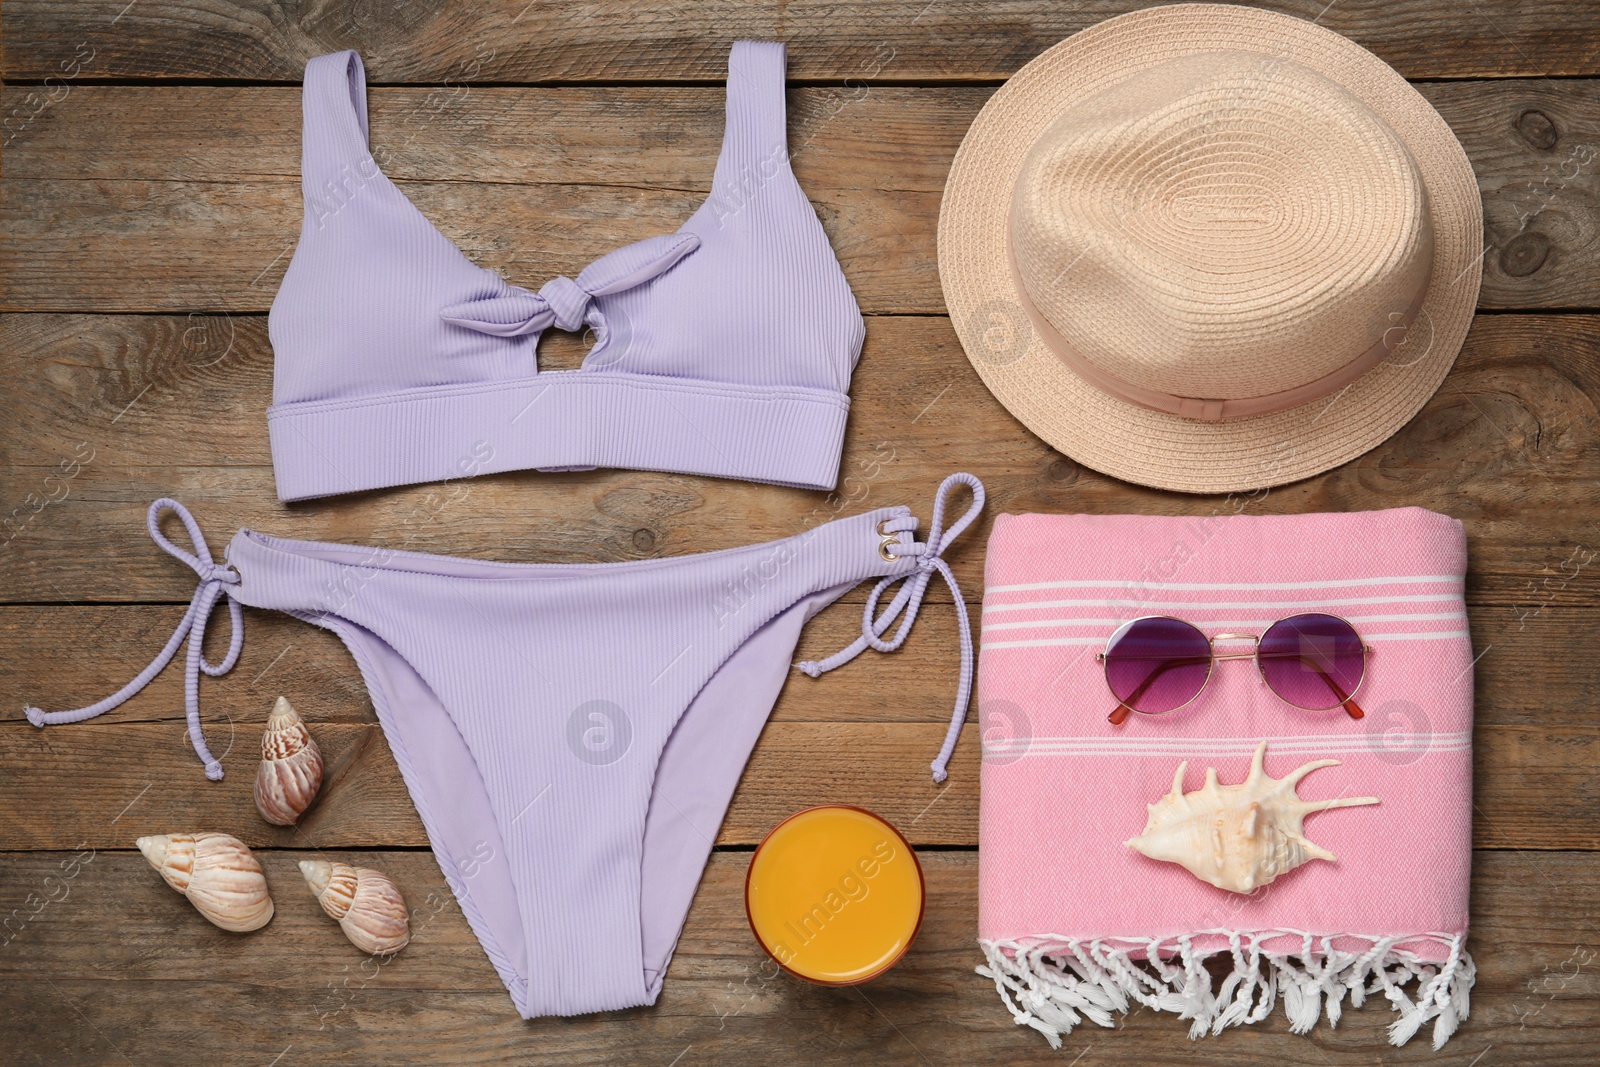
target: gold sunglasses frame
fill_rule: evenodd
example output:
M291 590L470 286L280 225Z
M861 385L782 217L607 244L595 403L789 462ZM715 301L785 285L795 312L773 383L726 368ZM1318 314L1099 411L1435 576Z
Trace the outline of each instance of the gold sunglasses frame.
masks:
M1111 685L1107 655L1119 635L1136 623L1155 620L1176 622L1188 626L1207 640L1210 654L1206 677L1194 695L1182 704L1163 712L1149 712L1132 707L1118 698L1117 707L1108 718L1113 725L1120 726L1128 717L1120 712L1151 716L1169 715L1187 707L1199 699L1208 688L1219 660L1254 659L1261 682L1278 699L1288 706L1302 711L1321 712L1342 708L1353 719L1362 719L1365 713L1355 701L1364 686L1368 672L1368 661L1374 650L1349 619L1331 612L1317 611L1298 613L1276 620L1267 627L1267 632L1277 625L1302 616L1318 615L1337 619L1347 625L1361 642L1363 660L1361 675L1351 693L1337 704L1321 708L1310 708L1295 704L1277 691L1266 678L1260 659L1260 647L1263 634L1224 632L1208 636L1192 621L1168 615L1147 615L1128 620L1117 627L1107 640L1106 649L1096 653L1095 659L1101 666L1108 691L1116 698L1117 694ZM1225 640L1251 640L1255 648L1251 652L1217 653L1216 643Z

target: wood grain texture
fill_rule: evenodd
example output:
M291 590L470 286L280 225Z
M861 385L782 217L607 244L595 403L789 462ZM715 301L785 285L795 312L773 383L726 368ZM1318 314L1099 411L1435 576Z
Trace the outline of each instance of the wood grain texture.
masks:
M197 819L207 826L227 826L254 845L343 847L426 844L353 662L337 638L274 613L248 610L246 651L232 675L202 682L202 701L210 746L224 757L230 775L220 786L202 782L183 725L181 672L172 670L111 716L78 726L34 730L11 708L0 722L0 766L11 768L0 798L0 848L117 847L137 836ZM940 743L953 691L957 645L953 617L946 606L930 604L905 654L865 657L820 681L795 675L785 687L718 838L723 845L753 844L782 817L807 804L843 800L881 811L920 844L971 846L977 843L977 714L958 749L949 790L932 787L923 768ZM1479 846L1503 848L1592 848L1600 846L1600 780L1593 775L1600 748L1592 701L1600 667L1581 651L1591 631L1592 609L1554 605L1534 615L1507 608L1477 608L1472 615L1477 648L1475 832ZM0 666L0 688L50 709L76 706L116 689L159 646L181 608L120 607L16 607L0 610L0 641L11 652ZM258 741L271 700L286 693L312 724L329 766L323 793L298 831L271 829L256 818L249 794ZM806 630L796 658L825 655L847 643L859 627L859 606L842 605L823 613ZM1392 721L1374 707L1367 727L1373 746L1381 748L1385 731L1427 729L1427 723ZM52 800L70 790L75 804L65 813ZM213 658L219 657L226 637L213 632ZM62 649L108 650L63 658Z
M23 1051L17 1063L155 1062L174 1065L360 1062L463 1065L517 1063L610 1064L731 1063L1052 1064L1230 1065L1266 1061L1299 1067L1416 1063L1466 1066L1486 1063L1589 1067L1600 1032L1600 985L1595 978L1593 941L1600 863L1591 853L1480 853L1472 901L1475 923L1469 947L1479 965L1470 1018L1443 1052L1433 1053L1424 1037L1399 1050L1386 1045L1384 1028L1392 1017L1380 996L1345 1014L1336 1030L1321 1021L1309 1037L1290 1035L1281 1007L1265 1022L1190 1044L1184 1023L1169 1014L1136 1011L1113 1031L1086 1025L1055 1053L1033 1031L1013 1025L989 981L975 974L977 858L972 852L923 852L929 904L917 943L893 972L861 988L823 989L775 973L752 939L740 905L747 853L714 854L690 913L659 1002L653 1007L571 1019L520 1021L428 854L359 853L342 856L386 870L402 887L413 913L413 943L382 966L352 949L305 891L294 862L312 852L262 853L278 912L269 926L253 935L227 935L207 925L134 854L102 852L0 855L0 928L0 1046ZM204 1037L225 1033L224 1048Z
M254 846L336 848L425 846L428 842L377 725L314 722L314 732L328 765L323 790L298 827L278 829L263 823L252 806L251 791L261 727L234 719L232 711L213 702L208 734L228 773L220 784L205 781L181 723L102 723L37 729L17 718L0 724L0 764L9 768L0 804L0 847L11 849L127 848L141 834L223 828ZM943 787L932 783L926 769L944 736L944 726L930 723L776 721L766 725L716 840L723 845L756 845L777 822L803 807L842 802L873 810L897 825L915 845L978 846L979 729L967 725ZM1592 773L1600 743L1600 724L1565 726L1478 726L1475 732L1475 843L1481 847L1528 849L1600 849L1600 784ZM872 678L874 690L894 679ZM53 801L71 794L70 808Z
M721 80L729 44L738 38L781 39L790 43L792 77L817 79L1000 80L1057 41L1113 15L1149 5L1135 0L1086 0L1073 4L1026 0L977 5L908 0L847 4L825 2L607 2L571 5L551 0L496 0L464 6L436 1L351 0L337 5L301 5L258 0L219 0L204 5L158 0L125 7L125 0L15 0L7 4L4 67L14 79L41 79L81 67L103 78L297 80L307 57L358 46L367 58L369 77L381 82ZM1600 34L1561 0L1480 0L1464 7L1421 0L1280 0L1253 5L1312 19L1359 42L1412 78L1592 74L1600 48Z
M288 264L300 222L298 89L230 86L133 87L66 84L48 107L41 87L10 87L0 94L0 112L17 116L8 130L0 269L4 308L90 311L265 311ZM455 85L432 88L375 88L369 93L374 156L423 213L477 262L533 289L555 274L572 274L614 246L674 230L698 208L708 190L721 136L723 95L721 88L665 87L481 88ZM790 145L797 175L814 203L863 309L870 313L941 313L934 235L947 166L990 87L799 87L791 91ZM1600 307L1600 82L1585 79L1439 83L1418 86L1461 137L1483 192L1487 250L1481 304L1485 308Z
M975 600L982 594L982 547L994 515L1007 511L1191 514L1344 511L1411 505L1429 507L1464 520L1470 536L1472 604L1495 603L1532 613L1548 603L1600 603L1600 486L1593 477L1600 457L1600 316L1480 316L1442 389L1413 421L1374 451L1322 476L1260 494L1195 497L1135 487L1080 467L1026 431L986 391L942 317L873 317L857 375L840 488L834 495L694 477L633 472L521 473L284 506L275 501L263 414L270 400L271 357L261 317L0 315L0 377L14 401L0 427L0 537L0 601L188 601L193 576L154 549L143 529L148 502L170 494L191 506L218 552L239 526L308 538L509 560L611 561L720 549L796 534L819 522L895 503L925 511L939 479L954 469L970 470L986 482L988 513L949 553L961 584Z
M1460 358L1437 397L1389 442L1333 472L1263 494L1191 497L1128 486L1084 468L1026 432L980 385L943 314L933 233L949 159L997 84L1065 35L1143 3L1129 0L621 3L407 0L13 0L0 28L0 473L0 877L0 1064L326 1064L1018 1064L1544 1065L1590 1067L1600 1046L1600 663L1593 654L1600 567L1600 318L1600 17L1565 0L1279 0L1266 4L1349 35L1410 77L1463 141L1485 201L1484 308ZM990 491L989 516L948 553L972 611L981 605L983 542L999 511L1280 514L1424 505L1467 523L1476 702L1472 948L1480 968L1471 1017L1444 1051L1386 1045L1382 1000L1301 1038L1281 1016L1192 1045L1177 1019L1138 1011L1115 1030L1080 1029L1059 1053L1011 1021L976 964L978 731L969 722L944 788L926 777L954 691L957 636L949 592L935 587L904 650L786 685L734 799L656 1007L523 1023L447 892L349 653L334 636L276 614L246 610L247 646L233 674L201 682L207 733L229 776L209 784L186 742L179 669L113 714L81 726L32 729L19 706L73 707L119 688L162 645L192 591L192 578L145 537L144 508L158 495L183 498L219 551L236 528L496 559L582 562L661 558L787 536L837 516L901 502L924 514L937 481L955 468L978 473ZM374 156L424 213L478 262L533 287L622 243L677 228L706 196L720 138L728 42L739 37L790 41L790 155L869 318L838 494L640 472L522 473L286 506L276 503L264 424L273 366L265 321L299 226L299 82L307 57L356 46L368 63ZM740 896L751 843L799 806L860 803L894 820L920 848L930 894L919 942L898 968L862 989L816 989L774 973L751 938ZM210 928L130 850L134 836L186 828L232 831L259 849L279 910L266 930L242 938ZM414 911L413 945L387 965L358 955L317 908L293 865L319 853L379 867L398 879ZM323 793L297 830L266 827L249 799L260 725L280 691L310 720L329 763ZM865 590L809 623L798 656L830 653L856 636ZM542 345L541 367L576 367L583 345L563 334Z
M0 692L15 697L11 705L0 707L0 724L20 721L22 700L50 710L78 706L121 687L164 642L184 612L183 605L0 606ZM1600 687L1600 663L1584 653L1592 632L1593 606L1571 604L1528 606L1479 605L1469 610L1475 650L1476 718L1481 725L1569 729L1595 725L1594 694ZM284 693L315 723L374 723L376 717L348 652L337 636L281 614L246 608L246 644L233 673L201 682L208 721L259 728L274 697ZM955 684L959 645L956 620L949 602L928 602L901 654L866 656L818 680L795 674L773 710L774 722L947 724ZM832 653L859 636L863 593L822 611L803 631L795 658L816 660ZM102 723L180 722L183 718L182 672L171 669ZM207 658L219 661L227 647L226 623L220 619L207 633ZM1386 729L1375 714L1370 731ZM981 604L967 601L974 618Z

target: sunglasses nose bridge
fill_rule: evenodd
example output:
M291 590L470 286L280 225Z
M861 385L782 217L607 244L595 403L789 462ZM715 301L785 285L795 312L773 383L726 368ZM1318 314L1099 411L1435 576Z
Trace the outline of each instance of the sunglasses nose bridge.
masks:
M1256 658L1261 639L1259 635L1247 633L1224 632L1211 636L1209 639L1213 660L1252 659ZM1249 640L1254 647L1248 652L1218 653L1217 648L1218 641L1234 641Z

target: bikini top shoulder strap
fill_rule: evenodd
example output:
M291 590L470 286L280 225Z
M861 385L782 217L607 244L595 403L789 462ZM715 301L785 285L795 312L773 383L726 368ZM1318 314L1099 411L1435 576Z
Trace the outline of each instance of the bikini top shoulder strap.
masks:
M730 196L742 202L777 174L789 174L785 90L786 46L779 42L738 41L733 45L729 61L724 139L713 182L715 194L724 200Z
M314 57L307 62L303 83L302 106L303 115L302 180L307 202L370 176L366 172L375 166L369 151L365 72L362 60L354 50Z

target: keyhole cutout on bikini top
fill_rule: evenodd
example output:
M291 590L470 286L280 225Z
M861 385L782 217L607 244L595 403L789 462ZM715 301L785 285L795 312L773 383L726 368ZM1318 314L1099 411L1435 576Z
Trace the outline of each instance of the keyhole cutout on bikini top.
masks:
M547 329L541 334L535 350L536 365L539 373L571 371L580 369L591 350L597 346L601 335L596 328L586 324L581 332L567 332L554 327Z

